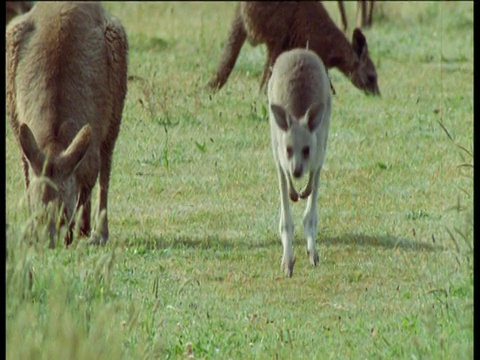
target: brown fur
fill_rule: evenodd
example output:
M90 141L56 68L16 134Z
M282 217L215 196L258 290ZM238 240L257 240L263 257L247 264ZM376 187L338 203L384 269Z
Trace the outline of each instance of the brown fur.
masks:
M214 89L220 89L226 82L235 63L241 48L246 38L252 46L259 44L267 44L267 58L260 85L261 90L270 76L270 70L278 56L284 51L296 48L309 48L317 53L328 69L335 67L350 79L355 86L369 94L380 95L375 67L369 56L367 42L360 29L355 29L351 44L342 32L331 19L326 10L320 2L241 2L237 7L227 41L221 57L220 63L215 75L209 82L209 86Z
M33 6L33 2L31 1L6 1L6 25L15 17L19 15L23 14L29 11Z
M118 20L107 14L99 3L40 2L27 14L12 21L6 32L6 107L12 128L22 150L22 159L27 190L32 187L29 180L29 167L33 170L34 180L45 176L53 186L35 186L31 191L35 205L54 203L64 207L65 214L64 221L70 221L70 229L65 240L67 244L71 241L70 234L73 227L73 213L82 209L80 232L85 235L90 233L91 192L99 176L99 203L96 233L92 234L92 240L97 241L99 235L104 244L108 238L107 202L113 150L119 132L127 86L128 43L126 33ZM51 246L54 239L51 232Z

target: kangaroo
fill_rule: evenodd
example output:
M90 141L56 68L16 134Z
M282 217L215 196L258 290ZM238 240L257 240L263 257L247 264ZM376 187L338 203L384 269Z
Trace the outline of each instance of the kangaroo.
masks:
M358 0L357 5L356 14L357 28L366 28L372 26L373 18L374 0ZM344 5L344 1L339 0L338 3L339 9L341 16L343 28L343 32L347 33L348 29L348 23L347 19Z
M307 204L303 219L304 229L307 240L307 254L312 265L316 266L319 261L319 257L316 247L317 219L317 203L320 173L324 162L331 114L332 98L330 84L324 64L318 56L312 51L304 49L294 49L283 53L276 59L268 85L269 117L273 154L277 169L279 182L281 209L279 229L283 246L282 269L291 278L295 261L292 246L294 227L293 220L290 208L289 199L295 202L300 198L307 199ZM294 187L293 178L299 179L308 172L308 184L299 194Z
M106 13L100 3L39 2L26 14L13 19L6 30L6 108L13 132L20 146L26 186L33 209L47 216L49 229L50 247L54 247L54 240L57 230L55 219L61 216L61 224L68 224L68 230L64 240L66 245L70 244L74 222L74 213L81 211L80 235L90 235L91 191L99 177L99 205L95 230L91 237L91 242L105 244L109 236L107 210L109 184L114 146L119 132L127 86L128 41L124 29L118 20ZM33 181L30 185L29 169L33 171Z
M242 2L237 5L226 43L222 52L220 62L215 74L210 80L208 84L212 89L220 90L226 82L234 66L242 46L246 39L253 46L260 44L266 44L267 50L267 57L260 85L261 91L270 75L270 69L279 55L284 51L296 48L307 48L312 50L321 58L327 69L336 68L349 78L354 85L367 94L380 95L375 66L369 55L366 38L360 29L354 29L351 44L342 32L331 19L323 5L319 2Z

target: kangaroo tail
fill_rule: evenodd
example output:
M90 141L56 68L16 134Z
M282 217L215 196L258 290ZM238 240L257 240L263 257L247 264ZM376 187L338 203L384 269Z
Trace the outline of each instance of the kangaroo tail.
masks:
M213 89L217 90L221 89L226 82L233 68L234 67L240 51L247 37L247 35L240 12L240 7L237 6L234 17L225 46L222 53L219 65L215 74L208 84Z

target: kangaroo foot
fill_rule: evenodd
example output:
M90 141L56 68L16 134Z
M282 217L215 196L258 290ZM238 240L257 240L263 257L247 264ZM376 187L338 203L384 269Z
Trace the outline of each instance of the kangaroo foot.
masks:
M295 262L295 258L294 257L290 258L286 259L288 258L283 257L282 262L282 270L286 276L287 275L290 279L293 275L293 270Z
M307 254L309 258L311 264L316 267L319 262L319 256L317 251L316 249L312 251L307 250Z

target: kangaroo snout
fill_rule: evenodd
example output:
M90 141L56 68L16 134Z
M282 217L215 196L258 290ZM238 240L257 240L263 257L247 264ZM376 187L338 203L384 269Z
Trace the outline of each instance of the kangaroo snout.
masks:
M381 97L381 93L377 84L376 84L372 87L374 88L366 88L365 90L365 94L371 96L376 96Z
M296 166L293 172L293 177L297 179L301 178L303 175L303 168L302 166L298 166L297 168Z

